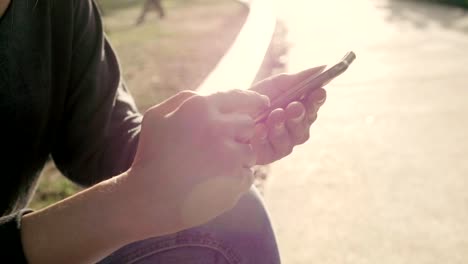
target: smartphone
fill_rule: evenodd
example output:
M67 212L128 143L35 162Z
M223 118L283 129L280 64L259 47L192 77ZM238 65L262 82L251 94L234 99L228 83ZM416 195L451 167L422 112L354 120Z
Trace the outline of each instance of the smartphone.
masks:
M269 108L261 112L255 119L255 123L259 123L263 122L274 109L287 107L286 106L290 103L294 101L300 101L312 91L316 89L324 86L341 74L346 71L349 65L353 62L356 57L354 52L350 51L337 63L331 67L327 69L318 75L311 76L298 84L292 87L276 98L272 100Z

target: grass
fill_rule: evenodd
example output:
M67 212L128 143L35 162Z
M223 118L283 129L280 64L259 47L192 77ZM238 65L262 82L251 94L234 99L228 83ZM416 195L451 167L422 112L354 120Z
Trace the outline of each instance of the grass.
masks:
M150 13L146 22L140 26L134 27L135 21L139 14L142 2L136 1L137 5L128 5L128 1L114 0L102 0L101 4L105 19L106 31L119 56L125 78L136 100L139 107L142 111L181 90L188 89L195 89L213 68L218 60L227 49L234 39L244 20L247 13L246 8L233 0L194 0L190 1L178 0L164 1L167 15L165 19L159 20L155 13Z
M195 89L215 66L218 59L222 56L236 36L247 14L247 8L232 0L176 0L162 1L168 15L162 20L157 17L156 12L149 12L145 23L135 27L135 22L144 1L114 0L97 0L104 18L105 30L119 58L123 75L136 101L139 108L142 112L151 106L160 102L178 91L188 89ZM39 181L36 192L29 206L34 209L38 209L65 198L82 189L60 174L52 163L48 163L45 168Z
M468 8L468 0L436 0L434 1L439 2L441 3L454 5L463 7Z

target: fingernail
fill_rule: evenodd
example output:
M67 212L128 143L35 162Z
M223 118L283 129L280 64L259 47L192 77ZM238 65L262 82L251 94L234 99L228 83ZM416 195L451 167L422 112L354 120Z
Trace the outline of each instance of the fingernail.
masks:
M314 107L317 109L318 108L325 102L326 98L324 97L322 98L321 98L314 102Z
M297 117L292 119L292 121L296 122L300 122L304 117L305 113L303 110L302 113Z
M317 103L321 104L325 102L324 101L327 99L325 98L327 97L324 96L320 97L317 101Z

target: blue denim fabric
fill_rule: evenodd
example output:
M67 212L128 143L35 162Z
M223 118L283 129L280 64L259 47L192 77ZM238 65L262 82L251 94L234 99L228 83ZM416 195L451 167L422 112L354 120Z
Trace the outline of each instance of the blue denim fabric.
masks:
M257 264L274 264L281 263L276 242L269 218L258 192L253 187L248 194L243 196L234 208L204 225L182 231L178 233L161 237L152 238L130 244L121 248L100 262L100 264L120 263L155 264L172 264L176 263L185 264L244 264L248 263Z

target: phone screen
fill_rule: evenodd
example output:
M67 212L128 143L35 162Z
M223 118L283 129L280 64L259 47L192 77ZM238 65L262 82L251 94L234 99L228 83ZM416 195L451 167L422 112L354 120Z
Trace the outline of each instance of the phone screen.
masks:
M353 62L356 57L354 52L350 51L339 62L318 75L315 75L311 77L306 79L298 84L292 87L276 98L272 100L270 107L259 114L255 119L255 123L263 122L274 109L287 107L286 106L290 103L294 101L298 101L304 98L308 94L312 91L316 89L324 86L341 74L346 71L349 65Z

